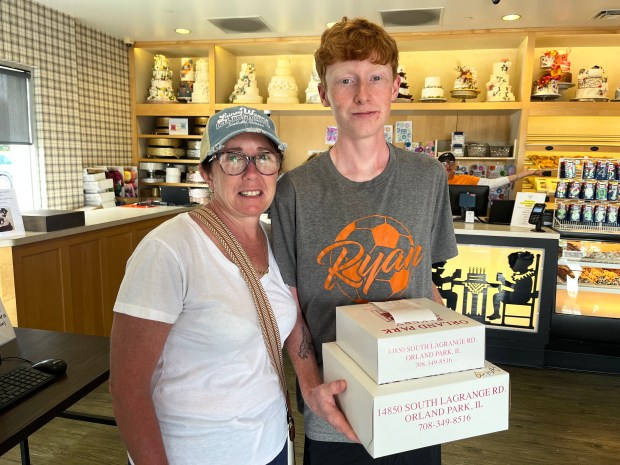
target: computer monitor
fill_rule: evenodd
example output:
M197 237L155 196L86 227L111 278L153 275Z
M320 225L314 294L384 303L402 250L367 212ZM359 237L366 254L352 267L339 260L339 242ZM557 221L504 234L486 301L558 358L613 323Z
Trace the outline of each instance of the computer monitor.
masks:
M464 210L473 210L476 217L483 217L487 216L488 205L489 201L489 187L478 185L449 185L449 193L451 208L453 216L462 216ZM461 193L465 195L461 199Z

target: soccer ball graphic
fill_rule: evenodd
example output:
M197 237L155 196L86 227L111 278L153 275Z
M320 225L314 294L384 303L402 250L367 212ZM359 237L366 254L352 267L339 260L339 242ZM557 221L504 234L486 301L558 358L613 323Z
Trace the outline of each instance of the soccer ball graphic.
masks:
M345 246L332 251L329 257L330 265L342 258L343 248L346 247L346 257L339 271L342 278L337 281L338 288L355 303L362 303L374 300L389 300L397 298L407 287L414 255L412 236L406 227L392 218L378 215L373 215L353 222L346 226L336 238L335 243L343 242Z

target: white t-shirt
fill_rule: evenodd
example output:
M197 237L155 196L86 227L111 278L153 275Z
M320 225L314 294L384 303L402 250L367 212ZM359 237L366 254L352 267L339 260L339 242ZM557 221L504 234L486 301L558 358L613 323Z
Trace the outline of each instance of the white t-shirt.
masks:
M113 311L141 318L169 323L173 325L152 378L152 395L170 465L200 463L233 465L264 464L272 460L284 446L287 433L286 410L277 375L270 362L258 321L257 312L248 287L236 266L226 258L207 235L187 214L183 213L168 221L149 233L138 246L128 262L125 276ZM282 344L296 323L296 305L288 287L284 283L270 248L269 253L269 272L261 280L277 320Z

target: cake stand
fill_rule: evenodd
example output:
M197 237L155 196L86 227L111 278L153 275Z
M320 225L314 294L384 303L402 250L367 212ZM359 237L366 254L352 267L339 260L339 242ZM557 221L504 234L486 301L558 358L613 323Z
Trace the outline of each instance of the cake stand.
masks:
M531 95L531 100L541 100L539 101L551 100L559 98L562 95L558 94L545 94L543 95Z
M562 91L575 86L575 84L570 82L559 82L558 85L560 90Z
M465 103L466 100L476 98L480 92L480 91L473 89L456 89L451 91L451 97L457 99L461 99L461 103Z
M444 98L435 97L431 98L422 98L418 101L421 103L439 103L446 102L446 99Z
M575 99L571 99L571 101L578 102L607 102L610 100L607 98L573 98Z

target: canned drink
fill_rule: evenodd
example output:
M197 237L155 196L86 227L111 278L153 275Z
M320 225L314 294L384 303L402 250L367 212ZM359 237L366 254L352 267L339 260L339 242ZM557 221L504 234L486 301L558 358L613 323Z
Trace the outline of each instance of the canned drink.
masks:
M597 160L596 165L596 179L599 180L606 180L607 178L607 161L605 160Z
M607 207L606 219L606 223L611 224L617 224L618 220L618 204L608 204Z
M596 200L607 200L608 192L608 182L606 181L597 181L596 184L596 192L595 196Z
M594 205L590 203L587 203L583 205L582 210L582 221L585 222L589 223L594 222Z
M555 197L555 198L560 199L566 198L567 196L568 186L568 182L564 180L559 180L556 186Z
M583 165L582 175L582 179L587 180L592 180L596 179L596 163L592 160L584 160Z
M567 197L571 199L576 199L580 198L582 185L581 181L575 180L569 183L568 195Z
M582 185L581 196L582 199L587 200L595 200L596 182L594 181L584 181Z
M601 204L596 204L594 207L594 222L599 223L604 223L606 220L606 204L599 203Z
M575 161L571 159L566 159L561 162L560 169L560 177L567 179L574 179L576 176L576 170Z
M618 163L613 161L608 161L607 164L607 180L618 180Z
M607 200L612 201L617 201L618 199L618 193L619 185L618 181L610 181L608 184L607 196Z
M582 204L580 203L574 202L576 203L571 203L569 206L569 221L574 222L581 222L582 216Z
M567 219L568 213L567 203L565 202L558 202L557 204L556 202L555 218L559 221L564 221Z

